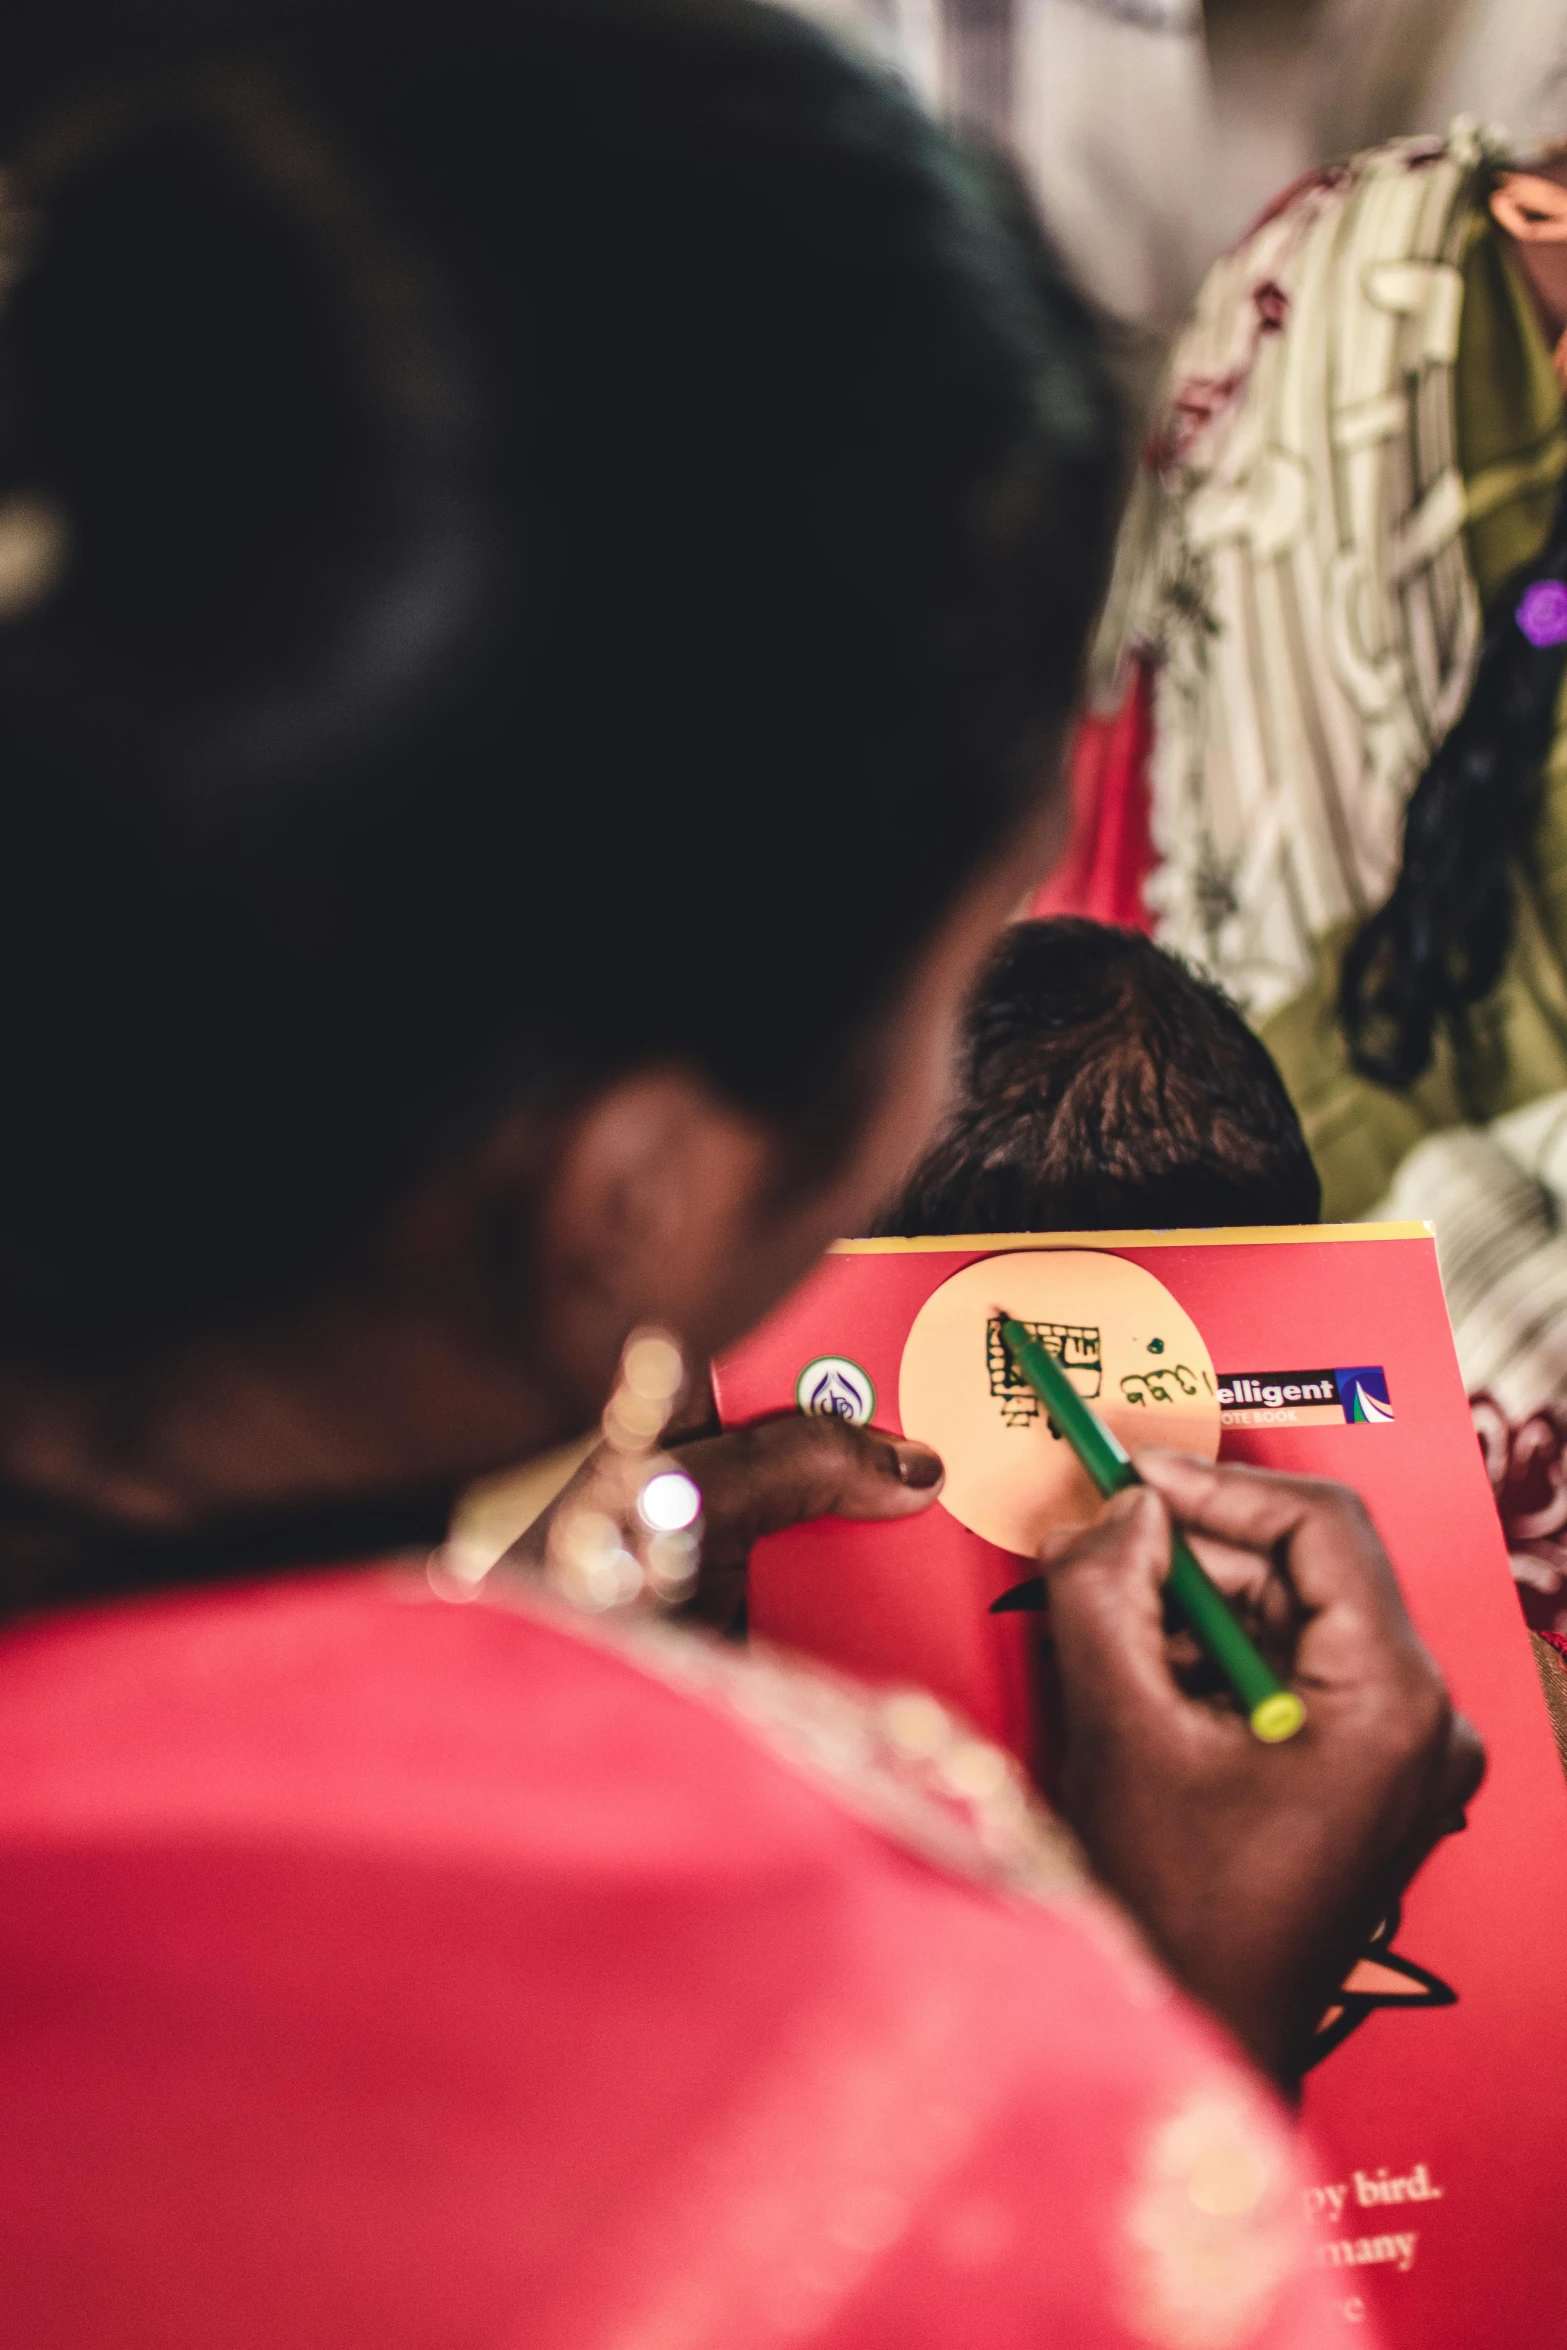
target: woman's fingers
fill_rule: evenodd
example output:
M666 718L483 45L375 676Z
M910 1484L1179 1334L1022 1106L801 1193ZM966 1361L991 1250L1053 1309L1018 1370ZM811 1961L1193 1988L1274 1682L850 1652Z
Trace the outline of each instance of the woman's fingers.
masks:
M764 1536L829 1514L862 1519L898 1519L919 1513L935 1501L944 1477L943 1463L928 1446L838 1421L795 1413L672 1448L671 1455L699 1487L703 1502L702 1566L691 1614L725 1631L743 1620L749 1555L755 1542Z
M945 1475L940 1457L926 1445L831 1419L792 1414L675 1448L673 1456L702 1491L706 1552L717 1558L743 1554L760 1537L828 1514L864 1519L896 1519L919 1513L935 1500Z
M1041 1547L1040 1557L1049 1593L1050 1625L1066 1689L1094 1689L1096 1710L1114 1722L1131 1712L1146 1721L1148 1708L1166 1709L1183 1704L1169 1671L1162 1590L1170 1565L1171 1531L1169 1511L1159 1495L1146 1487L1117 1494L1094 1524L1053 1534Z
M1487 1764L1485 1747L1473 1725L1462 1713L1453 1712L1449 1719L1446 1747L1441 1768L1440 1796L1433 1808L1434 1831L1426 1848L1465 1825L1464 1810L1484 1780Z
M702 1586L697 1611L730 1620L742 1595L742 1578L753 1543L812 1518L911 1518L934 1502L945 1474L939 1454L909 1438L792 1412L717 1436L701 1436L667 1451L702 1495ZM506 1555L512 1565L542 1565L552 1518L573 1501L598 1470L595 1454ZM725 1577L718 1607L706 1607L716 1577Z
M794 1414L670 1447L667 1455L698 1485L703 1505L702 1564L691 1614L724 1630L743 1620L746 1570L752 1545L765 1535L829 1514L862 1519L897 1519L917 1514L935 1501L945 1474L939 1455L921 1443L838 1421ZM543 1564L551 1521L589 1485L598 1468L596 1453L507 1555L511 1564L536 1568Z
M1400 1613L1403 1603L1364 1505L1349 1488L1326 1480L1294 1477L1239 1465L1218 1465L1199 1458L1150 1447L1137 1455L1137 1468L1147 1483L1164 1496L1175 1518L1191 1532L1276 1560L1287 1551L1297 1594L1306 1608L1319 1608L1348 1593L1372 1592Z
M1283 1582L1299 1614L1299 1677L1327 1686L1358 1687L1391 1671L1431 1668L1370 1517L1358 1496L1341 1484L1239 1466L1223 1466L1152 1448L1138 1456L1139 1471L1166 1499L1175 1518L1198 1537L1199 1551L1208 1556L1203 1537L1257 1554L1269 1562L1274 1580Z
M1175 1517L1199 1537L1248 1548L1269 1562L1268 1576L1250 1594L1258 1624L1268 1626L1271 1647L1288 1627L1288 1676L1306 1698L1309 1719L1320 1721L1326 1707L1358 1718L1368 1739L1410 1737L1434 1759L1452 1730L1452 1709L1436 1666L1416 1631L1376 1530L1358 1494L1338 1484L1152 1450L1138 1456L1139 1472L1164 1495Z

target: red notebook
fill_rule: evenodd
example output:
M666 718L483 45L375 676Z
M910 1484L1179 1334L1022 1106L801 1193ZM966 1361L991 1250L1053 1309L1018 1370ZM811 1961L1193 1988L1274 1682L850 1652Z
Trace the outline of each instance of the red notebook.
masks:
M1026 1575L1029 1538L1064 1515L1088 1515L1093 1499L993 1337L997 1305L1029 1323L1123 1440L1159 1441L1347 1482L1367 1499L1418 1624L1489 1749L1489 1773L1462 1834L1447 1838L1362 1957L1321 2032L1304 2106L1319 2165L1309 2201L1349 2334L1371 2314L1396 2350L1511 2350L1567 2341L1560 2249L1567 2218L1567 2092L1555 2046L1567 2000L1567 1796L1454 1353L1431 1237L1421 1225L845 1242L757 1334L714 1368L725 1425L792 1408L828 1413L934 1441L949 1464L943 1498L920 1519L878 1526L828 1519L759 1544L749 1585L752 1630L875 1681L924 1684L1022 1755L1048 1751L1048 1725L1035 1720L1022 1619L988 1615L988 1602Z

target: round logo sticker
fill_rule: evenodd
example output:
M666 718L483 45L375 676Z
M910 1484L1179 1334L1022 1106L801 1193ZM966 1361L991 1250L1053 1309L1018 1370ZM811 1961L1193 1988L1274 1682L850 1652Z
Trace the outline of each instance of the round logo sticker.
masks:
M865 1426L873 1418L876 1402L875 1386L865 1370L848 1358L829 1356L813 1360L800 1372L795 1392L797 1406L802 1414L838 1418L854 1426Z

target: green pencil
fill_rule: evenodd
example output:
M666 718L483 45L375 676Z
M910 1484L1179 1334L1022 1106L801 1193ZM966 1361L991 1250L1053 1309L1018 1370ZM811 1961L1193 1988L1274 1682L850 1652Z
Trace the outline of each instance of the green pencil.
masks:
M1303 1700L1275 1676L1178 1530L1173 1530L1171 1567L1166 1585L1195 1633L1228 1680L1246 1714L1253 1734L1264 1743L1280 1743L1294 1736L1306 1722ZM1022 1325L999 1308L1002 1339L1011 1358L1103 1495L1109 1496L1143 1482L1118 1439L1078 1393L1059 1362Z

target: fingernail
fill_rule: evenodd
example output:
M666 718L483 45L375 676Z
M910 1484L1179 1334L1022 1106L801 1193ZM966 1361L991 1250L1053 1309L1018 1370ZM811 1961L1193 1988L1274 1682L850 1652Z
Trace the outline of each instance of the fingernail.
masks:
M936 1452L921 1444L905 1440L894 1442L893 1449L897 1463L897 1474L903 1484L914 1489L927 1490L939 1484L944 1477L944 1463Z

